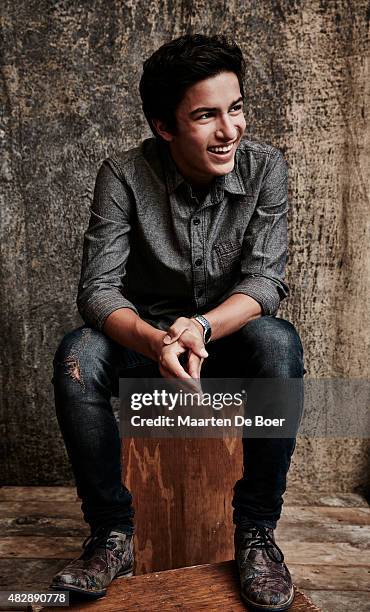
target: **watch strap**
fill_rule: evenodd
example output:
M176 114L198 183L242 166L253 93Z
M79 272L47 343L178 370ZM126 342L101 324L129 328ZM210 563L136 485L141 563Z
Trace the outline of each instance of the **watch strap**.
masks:
M199 322L203 328L204 334L203 333L203 338L204 344L206 344L210 341L212 332L212 330L211 326L209 322L203 315L197 314L191 317Z

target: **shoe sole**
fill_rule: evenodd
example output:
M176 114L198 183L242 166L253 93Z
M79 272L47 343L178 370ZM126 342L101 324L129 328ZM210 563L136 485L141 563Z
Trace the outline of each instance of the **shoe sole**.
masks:
M120 573L119 573L115 576L114 580L116 579L132 577L134 574L133 568L132 568Z
M49 588L53 590L67 592L72 592L73 594L80 595L92 600L97 599L104 597L107 593L107 589L99 591L90 591L82 589L81 588L67 585L54 583ZM133 568L129 568L123 572L116 575L113 580L131 577L134 575Z
M295 593L293 589L291 596L287 602L282 606L274 606L262 604L257 604L248 599L242 592L241 596L243 600L251 610L269 612L284 612L290 608L294 600Z
M71 593L74 595L80 595L87 598L92 600L104 597L108 591L106 589L99 591L89 591L72 585L58 584L55 583L49 587L51 590L67 592Z

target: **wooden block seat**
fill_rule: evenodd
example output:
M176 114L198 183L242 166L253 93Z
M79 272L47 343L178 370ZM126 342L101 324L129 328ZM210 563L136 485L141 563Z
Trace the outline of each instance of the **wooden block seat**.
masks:
M247 610L239 595L236 567L233 561L219 563L200 565L135 576L130 578L115 580L108 589L108 595L100 600L72 605L67 610L105 612L199 612L204 611L243 612ZM295 600L289 612L321 612L302 592L296 590ZM45 612L46 610L55 612L56 608L41 608Z

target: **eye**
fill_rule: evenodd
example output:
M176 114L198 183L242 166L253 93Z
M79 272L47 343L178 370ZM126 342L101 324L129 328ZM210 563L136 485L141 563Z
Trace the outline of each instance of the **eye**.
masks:
M207 119L211 117L212 115L212 113L208 112L206 113L204 113L198 117L197 116L198 121L200 119Z
M236 105L230 109L230 112L240 112L238 111L242 110L242 104L238 104Z

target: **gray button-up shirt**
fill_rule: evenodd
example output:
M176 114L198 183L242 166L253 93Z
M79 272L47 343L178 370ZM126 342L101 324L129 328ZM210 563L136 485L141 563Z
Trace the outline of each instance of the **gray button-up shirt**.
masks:
M82 269L77 301L79 311L86 324L102 329L105 319L114 311L123 307L131 308L149 323L164 330L179 316L205 312L221 303L234 293L242 293L250 296L260 303L264 314L275 314L281 301L288 293L287 285L283 282L287 247L287 165L280 151L268 145L242 139L236 152L234 170L228 174L215 178L201 202L175 166L167 144L152 137L132 150L111 157L102 164L97 177L89 225L84 238Z

